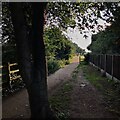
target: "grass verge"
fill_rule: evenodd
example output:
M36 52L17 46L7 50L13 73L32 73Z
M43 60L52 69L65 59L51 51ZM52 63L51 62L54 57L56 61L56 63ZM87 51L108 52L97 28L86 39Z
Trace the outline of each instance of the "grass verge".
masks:
M72 78L75 82L77 77L80 67L81 69L81 64L79 64L75 69L72 74Z
M56 92L56 93L49 98L49 101L52 109L56 116L58 120L64 120L68 119L70 115L69 110L71 98L71 94L73 90L74 86L75 79L77 76L77 74L79 70L78 70L80 66L78 64L78 66L72 74L72 79L67 81L68 82L63 83L60 87Z
M104 98L106 102L105 105L108 110L114 113L115 113L120 116L120 82L117 82L113 80L108 79L107 77L103 77L101 73L95 68L89 65L82 64L81 67L81 68L83 71L83 73L86 79L90 81L90 83L91 83L102 93Z
M72 96L70 96L72 89L73 91L73 86L71 81L67 81L69 82L66 82L62 85L61 86L57 92L56 90L56 93L52 96L50 97L49 101L51 105L51 107L55 114L58 120L64 120L68 118L69 116L69 111L70 97Z

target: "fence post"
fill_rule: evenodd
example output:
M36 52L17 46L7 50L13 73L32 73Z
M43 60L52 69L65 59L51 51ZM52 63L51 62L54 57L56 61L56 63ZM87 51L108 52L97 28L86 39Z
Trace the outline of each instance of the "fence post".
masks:
M106 53L105 55L105 62L104 67L105 75L106 77Z
M8 70L9 82L9 88L12 89L11 81L10 70L10 63L8 61Z
M99 60L100 58L100 70L101 68L101 53L100 56Z
M4 87L4 84L6 88L6 84L7 85L7 89L10 89L10 80L9 73L8 62L5 66L6 72L6 78L8 80L4 83L2 80L2 87ZM3 68L4 70L4 65ZM3 89L4 89L4 88L3 88Z
M98 68L97 66L98 70L99 72L100 70L100 55L99 53L97 57L98 57L97 61L98 59L97 64Z
M114 72L113 69L114 65L113 67L114 63L114 55L112 55L112 71L111 69L112 81L114 79L113 72Z

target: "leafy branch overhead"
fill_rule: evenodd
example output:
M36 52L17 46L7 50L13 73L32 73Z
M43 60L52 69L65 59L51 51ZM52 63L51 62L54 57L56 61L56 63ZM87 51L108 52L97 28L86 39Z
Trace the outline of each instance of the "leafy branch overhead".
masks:
M95 31L95 30L96 25L99 31L103 27L98 24L98 18L105 20L106 22L113 23L118 22L120 18L120 13L119 15L120 9L120 8L118 5L118 3L106 3L108 2L102 3L92 3L86 2L88 3L80 2L49 2L48 5L46 12L47 16L47 25L52 26L58 26L62 29L66 30L69 27L75 28L77 26L81 32L82 33L86 31L87 30L92 32L93 34ZM2 42L4 43L6 40L10 40L13 39L14 41L13 30L11 22L9 7L9 3L2 3L3 7L2 12L3 10L2 26L3 34L3 38ZM30 31L32 23L32 9L31 4L33 3L22 3L23 5L24 13L26 21L26 24L28 29L28 33L30 33ZM10 36L7 36L8 35Z
M112 23L118 20L119 16L118 13L120 10L118 3L88 3L90 2L85 3L81 2L83 3L76 2L78 3L73 2L61 3L55 2L53 3L49 3L48 6L48 24L53 25L57 25L63 28L67 29L67 27L72 27L73 29L76 25L81 31L84 31L86 28L91 31L94 32L95 25L98 25L98 18L105 20L107 22ZM99 25L98 28L99 30Z

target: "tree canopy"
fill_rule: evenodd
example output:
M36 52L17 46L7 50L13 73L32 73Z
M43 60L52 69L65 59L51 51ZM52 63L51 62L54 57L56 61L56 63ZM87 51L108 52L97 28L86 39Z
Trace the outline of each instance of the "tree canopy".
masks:
M109 54L120 54L120 28L119 30L120 26L120 15L118 14L120 11L120 7L116 7L113 11L113 9L111 9L113 16L111 16L115 19L111 22L111 25L105 29L105 30L98 33L92 36L92 43L89 47L90 50L94 53Z
M118 34L120 33L119 29L120 25L119 26L120 14L119 16L120 8L117 2L110 3L104 2L97 3L87 2L88 3L80 2L51 2L49 3L48 3L46 11L46 18L47 26L60 26L58 27L62 30L66 30L69 27L73 28L77 26L82 34L85 36L83 37L87 37L86 34L87 31L94 33L96 28L99 30L103 29L102 28L102 26L98 24L98 18L105 20L107 22L111 23L114 28L114 29ZM9 44L9 46L13 46L13 50L15 45L15 40L13 26L11 20L10 10L9 7L9 3L5 2L3 2L2 5L2 29L3 33L2 36L2 42L3 46ZM24 14L26 22L26 26L27 28L28 34L31 34L32 24L32 13L33 15L32 8L32 3L22 3L23 7ZM4 47L3 50L4 52Z
M86 29L92 32L94 32L94 28L96 24L97 25L99 30L101 26L98 25L98 18L100 18L108 22L113 23L115 24L117 20L118 22L120 17L119 12L120 7L119 9L118 3L108 3L104 2L98 3L86 2L88 3L80 2L49 2L48 5L46 12L47 17L46 22L47 20L47 25L51 25L49 26L55 25L60 26L61 29L67 29L67 27L72 27L73 29L76 25L82 33L83 30L85 33ZM2 8L3 6L2 13L3 14L2 21L3 39L2 41L3 43L7 40L5 39L12 41L14 38L13 32L13 28L11 22L9 6L9 3L2 3ZM27 28L29 33L31 28L32 22L32 3L22 3L23 5L24 13L26 21Z
M56 58L59 59L64 59L68 60L73 53L74 49L75 49L71 41L67 39L60 29L56 27L52 28L47 28L45 31L45 35L44 33L45 40L46 50L47 56L51 56Z
M89 47L89 48L93 53L102 54L116 54L120 53L120 42L119 44L120 40L119 41L120 37L120 36L113 31L112 29L108 28L104 31L102 31L97 34L92 36L92 43Z

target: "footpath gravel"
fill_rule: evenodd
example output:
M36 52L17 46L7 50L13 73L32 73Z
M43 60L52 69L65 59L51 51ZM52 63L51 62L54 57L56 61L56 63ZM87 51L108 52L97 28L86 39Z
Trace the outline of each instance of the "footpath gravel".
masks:
M19 118L19 119L23 118L27 119L25 118L30 118L30 112L28 99L28 95L26 90L25 88L9 96L4 98L2 101L2 118L10 118L15 119ZM59 85L60 84L65 81L70 79L71 77L71 75L74 70L77 66L79 61L79 59L77 56L73 58L72 63L59 70L53 74L48 77L48 94L52 93Z
M78 81L73 84L74 88L71 95L70 110L70 118L73 119L82 118L79 120L120 120L120 117L112 113L107 110L105 104L104 104L105 102L101 93L87 80L85 78L83 74L83 72L84 71L80 70L77 76L76 81Z

